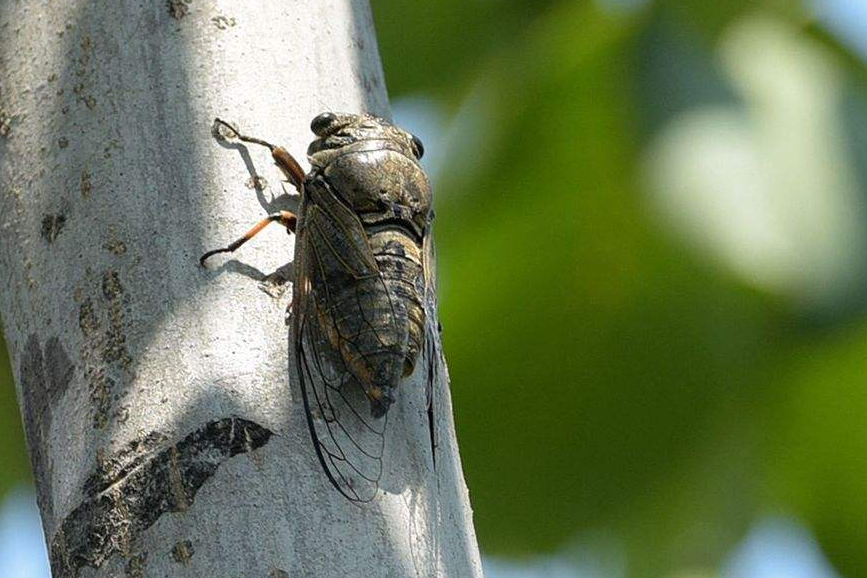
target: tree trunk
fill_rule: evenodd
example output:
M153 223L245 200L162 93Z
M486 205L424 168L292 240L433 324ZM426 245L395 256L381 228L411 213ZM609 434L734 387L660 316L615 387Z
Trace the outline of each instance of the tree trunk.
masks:
M446 375L436 387L439 443L436 469L430 463L421 366L403 386L390 425L385 491L373 504L353 506L329 485L311 445L288 348L284 309L292 292L259 281L291 260L293 238L267 230L233 259L206 270L197 266L197 256L234 238L266 212L285 207L278 174L266 151L219 141L212 135L212 120L217 115L304 158L312 116L324 110L389 114L369 7L365 0L305 0L245 3L184 0L90 2L85 0L6 0L0 12L0 300L54 576L218 576L222 577L349 576L482 576L454 434Z

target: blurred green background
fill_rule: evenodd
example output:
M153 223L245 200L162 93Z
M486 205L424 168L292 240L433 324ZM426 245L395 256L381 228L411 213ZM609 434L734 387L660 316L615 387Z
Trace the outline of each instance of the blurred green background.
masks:
M489 576L761 576L762 563L775 556L795 564L773 576L867 576L867 74L867 5L861 0L767 0L422 1L372 0L387 81L397 120L424 138L436 190L441 312L463 462ZM0 361L0 493L31 482L6 358Z

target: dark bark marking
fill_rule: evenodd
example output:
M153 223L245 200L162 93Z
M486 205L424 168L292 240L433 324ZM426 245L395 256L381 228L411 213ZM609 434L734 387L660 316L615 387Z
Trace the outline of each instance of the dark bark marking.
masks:
M172 550L172 557L177 562L184 565L189 565L191 559L194 553L192 542L189 540L177 541Z
M121 256L125 254L127 250L126 244L118 238L117 228L114 226L109 226L109 239L103 246L104 249L112 253L116 256Z
M104 492L108 489L122 480L135 470L151 459L161 450L168 446L170 441L166 436L158 432L152 432L140 438L132 441L122 448L110 458L98 457L96 471L85 480L82 491L87 496L92 496Z
M102 351L104 360L108 363L120 362L123 367L127 367L133 362L126 345L126 337L123 329L124 321L124 290L117 272L112 270L106 270L103 276L102 285L103 296L108 302L109 325L106 332Z
M44 519L51 519L53 512L50 487L52 466L47 447L50 434L54 410L66 391L73 375L74 367L58 338L54 337L49 338L43 351L36 334L30 334L20 361L19 376L22 393L24 423L34 476L37 489L37 500Z
M117 272L112 270L108 270L103 274L102 289L104 297L109 300L115 300L122 296L124 290L120 282L119 276Z
M110 410L110 392L114 387L114 380L106 374L105 369L95 353L101 348L102 339L100 335L101 324L97 315L93 299L88 297L83 299L79 306L79 326L84 337L81 355L84 367L84 375L87 383L94 412L94 427L101 428L105 426L108 420L107 416Z
M62 214L44 214L41 225L41 236L49 243L53 243L58 237L64 228L66 221L66 216Z
M179 20L186 16L190 9L191 0L168 0L167 3L168 10L170 15L177 20Z
M0 137L8 138L11 132L12 122L12 116L5 111L0 109Z
M79 310L79 326L85 337L92 337L99 329L99 323L95 313L92 299L86 297L80 305Z
M79 326L84 336L81 355L94 413L93 424L95 428L100 429L106 426L111 416L112 396L117 381L125 377L133 361L128 349L125 328L125 314L129 300L117 271L109 269L103 272L100 288L101 299L93 297L81 297L79 308Z
M267 578L289 578L289 574L285 571L280 569L275 568L270 571Z
M226 30L236 25L236 19L233 17L229 17L222 15L218 15L210 19L218 29L222 30Z
M165 435L155 432L129 443L111 457L99 460L95 472L85 480L83 488L84 500L64 521L51 542L50 555L53 575L57 578L76 578L83 566L98 568L114 554L128 554L140 534L150 527L166 512L182 512L193 504L196 493L224 461L236 455L253 451L265 445L273 434L270 430L243 418L231 417L208 423L172 445Z

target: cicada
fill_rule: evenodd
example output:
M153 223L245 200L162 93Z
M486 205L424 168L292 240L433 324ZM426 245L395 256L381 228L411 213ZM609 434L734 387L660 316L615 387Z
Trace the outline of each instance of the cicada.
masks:
M412 134L377 116L326 112L314 117L310 128L316 137L306 152L312 169L305 175L298 162L283 148L243 134L223 121L216 120L241 141L268 146L276 164L301 195L298 214L282 211L268 216L230 246L203 254L201 262L217 252L234 251L271 222L280 223L297 236L295 247L293 295L291 307L292 343L305 411L315 451L329 480L346 498L356 502L370 502L378 493L383 466L388 411L398 398L402 381L413 373L420 357L426 357L427 412L432 456L435 463L434 390L440 354L433 271L431 185L419 162L424 152L421 141Z

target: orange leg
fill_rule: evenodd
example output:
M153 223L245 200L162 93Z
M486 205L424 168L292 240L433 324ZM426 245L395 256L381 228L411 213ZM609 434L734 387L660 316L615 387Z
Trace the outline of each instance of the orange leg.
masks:
M200 257L200 265L204 265L205 260L217 253L229 252L233 252L256 235L270 223L277 222L286 227L290 232L294 233L297 225L297 217L292 213L288 211L281 211L269 215L264 219L259 222L240 238L224 248L209 251Z

